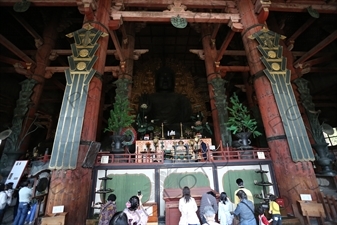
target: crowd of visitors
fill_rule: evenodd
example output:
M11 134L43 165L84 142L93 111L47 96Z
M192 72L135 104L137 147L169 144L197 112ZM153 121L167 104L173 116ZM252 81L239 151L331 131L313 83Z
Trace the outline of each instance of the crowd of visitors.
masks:
M265 215L266 208L261 205L260 204L255 212L253 197L251 191L244 187L244 181L239 177L236 181L238 188L234 193L234 202L231 201L226 192L221 192L218 197L215 192L211 191L202 194L200 202L199 213L199 219L197 216L197 212L198 208L195 200L192 196L191 190L187 187L184 187L182 191L182 197L179 201L179 210L181 214L179 225L247 225L268 225L266 224L281 225L282 220L279 206L276 201L276 196L270 194L270 199L269 212L272 217L269 221Z
M238 188L234 193L234 202L231 201L226 192L221 192L218 197L214 191L209 191L201 195L200 203L200 207L198 208L195 198L192 197L191 189L186 185L182 190L182 196L179 200L179 210L181 214L178 225L257 225L255 224L264 225L272 224L275 225L281 225L282 221L280 207L276 201L277 197L274 195L269 195L269 214L273 217L268 220L265 214L266 209L260 205L256 210L257 216L255 213L254 202L251 200L253 196L249 190L244 187L242 178L238 178L236 181ZM101 205L98 225L146 225L148 221L149 216L143 206L141 191L138 194L131 197L126 203L126 208L118 210L116 204L117 195L110 194L104 204ZM14 212L14 225L24 225L30 206L33 194L28 181L24 181L20 185L18 190L14 190L11 182L5 185L0 183L0 225L6 210L10 207L18 208Z

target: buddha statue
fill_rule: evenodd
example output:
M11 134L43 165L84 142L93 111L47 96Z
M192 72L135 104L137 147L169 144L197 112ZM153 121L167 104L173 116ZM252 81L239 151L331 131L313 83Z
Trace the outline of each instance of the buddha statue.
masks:
M167 129L174 130L179 133L180 129L179 128L180 123L191 123L191 115L193 114L191 104L188 98L181 94L174 92L175 82L175 75L173 71L169 68L163 67L156 72L155 77L155 82L156 92L152 94L144 94L140 97L139 102L139 112L142 111L142 114L145 115L148 121L154 121L156 125L165 124L165 130ZM178 124L178 127L174 126Z

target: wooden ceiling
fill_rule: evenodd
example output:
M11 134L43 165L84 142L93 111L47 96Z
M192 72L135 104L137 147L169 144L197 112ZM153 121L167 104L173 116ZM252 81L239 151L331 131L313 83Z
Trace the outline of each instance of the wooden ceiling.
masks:
M211 25L214 31L215 45L219 51L223 51L219 60L221 66L242 66L242 71L247 67L247 63L240 33L236 32L230 40L227 36L231 29L227 22L240 23L235 1L209 0L113 0L111 9L113 26L121 22L136 23L135 50L148 50L135 61L135 69L145 63L155 59L175 59L186 67L194 76L196 82L206 82L205 68L201 53L202 46L199 28L200 23L207 23ZM13 10L14 4L20 4L21 0L0 0L1 19L0 36L0 130L8 129L11 125L13 113L20 88L19 83L28 77L34 72L30 65L34 65L37 47L43 42L42 38L47 19L55 13L62 16L57 28L58 35L55 47L50 56L52 60L47 70L45 87L39 107L40 119L41 123L47 123L58 116L65 85L64 71L68 64L67 57L71 54L70 49L71 40L64 35L81 28L84 20L84 13L89 17L93 15L86 5L87 1L94 13L96 1L74 0L28 0L30 5L27 11L19 13ZM337 109L337 1L331 0L252 0L258 12L263 6L267 9L265 17L269 29L286 36L285 42L294 57L295 64L303 78L308 79L316 109L321 111L320 120L337 127L336 113ZM119 60L114 43L110 40L106 63L106 81L110 82L115 79L112 75L113 71L119 66ZM229 92L237 91L243 83L242 76L240 72L226 72L225 79L229 81L227 88ZM188 24L186 28L180 29L173 27L170 22L172 15L172 6L180 10L182 6L187 6L179 15L187 19ZM122 43L123 29L119 28L116 32L120 43ZM228 41L228 47L222 48L224 41Z

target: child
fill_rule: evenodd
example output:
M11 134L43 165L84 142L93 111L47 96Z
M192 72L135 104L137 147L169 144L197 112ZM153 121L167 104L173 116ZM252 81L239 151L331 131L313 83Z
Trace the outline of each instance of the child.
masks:
M259 215L258 214L259 221L259 225L268 225L274 220L272 219L268 220L264 214L265 210L262 205L260 205L257 210Z
M276 201L277 197L274 195L270 195L269 198L269 213L272 214L273 224L274 225L282 225L282 220L280 211L280 207L278 203Z

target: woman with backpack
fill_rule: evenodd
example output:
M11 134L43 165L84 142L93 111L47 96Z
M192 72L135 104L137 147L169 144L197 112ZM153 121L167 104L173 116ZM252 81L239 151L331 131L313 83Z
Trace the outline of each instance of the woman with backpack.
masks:
M256 221L254 211L254 204L250 201L247 199L247 195L246 194L243 190L239 190L236 194L238 197L240 201L237 206L234 212L233 211L234 216L239 217L240 225L256 225Z

